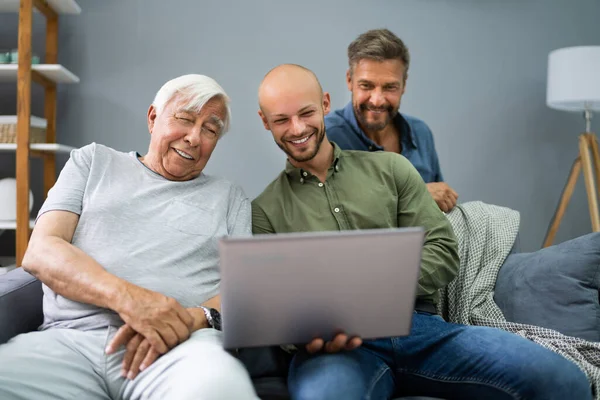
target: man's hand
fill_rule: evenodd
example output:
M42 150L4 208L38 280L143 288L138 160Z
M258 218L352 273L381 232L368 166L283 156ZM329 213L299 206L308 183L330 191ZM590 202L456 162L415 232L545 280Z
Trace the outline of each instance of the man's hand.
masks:
M119 305L114 308L127 325L134 331L142 335L159 354L163 354L188 338L195 323L194 319L190 313L174 299L152 291L131 285L125 293ZM128 342L133 336L131 331L121 328L111 343L114 343L116 347L109 346L108 350L114 351L119 346Z
M138 333L128 324L124 324L117 332L109 344L106 350L108 355L114 352L121 346L126 344L126 350L123 361L121 372L122 376L132 380L142 371L149 367L161 354L155 350L147 339L142 335ZM192 332L210 326L202 309L198 308L188 308L187 311L192 315L194 320Z
M320 338L315 339L306 345L306 349L310 354L316 353L322 350L328 353L336 353L345 350L349 351L357 348L362 345L362 339L358 337L353 337L351 338L347 335L343 333L338 333L332 341L326 342Z
M453 189L444 182L435 182L426 184L428 190L438 205L441 210L446 213L451 211L455 207L457 203L458 195Z
M126 351L122 365L121 374L125 378L132 380L142 371L149 367L161 355L149 344L151 343L140 334L135 334L126 347Z

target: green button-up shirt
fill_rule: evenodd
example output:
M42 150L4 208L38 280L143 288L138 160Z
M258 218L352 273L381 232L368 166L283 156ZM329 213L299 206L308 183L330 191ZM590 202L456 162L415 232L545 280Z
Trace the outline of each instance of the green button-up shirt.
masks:
M425 237L418 291L418 299L436 303L439 289L447 285L457 274L459 263L456 239L450 224L431 196L418 172L405 157L391 152L372 152L341 150L334 143L334 159L324 182L300 168L295 168L288 160L286 168L252 203L253 229L254 234L363 229L379 229L418 226L425 227Z

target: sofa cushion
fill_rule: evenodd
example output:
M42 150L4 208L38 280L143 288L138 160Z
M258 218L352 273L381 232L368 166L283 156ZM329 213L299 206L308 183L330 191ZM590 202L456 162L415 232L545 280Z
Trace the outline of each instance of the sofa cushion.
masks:
M598 290L600 286L600 233L593 233L531 253L512 254L508 256L497 277L494 299L508 321L539 326L556 330L566 335L593 341L600 341L600 307Z
M42 322L43 318L42 304L43 294L40 281L26 272L22 268L18 268L0 276L0 344L4 343L17 334L36 330Z

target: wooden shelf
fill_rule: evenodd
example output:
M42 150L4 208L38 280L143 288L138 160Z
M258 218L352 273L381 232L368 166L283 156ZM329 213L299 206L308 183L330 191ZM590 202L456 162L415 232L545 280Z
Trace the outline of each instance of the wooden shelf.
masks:
M63 66L58 64L32 64L32 70L37 72L46 78L56 83L79 83L79 78ZM0 82L13 81L17 81L17 72L18 68L17 64L0 64Z
M10 221L0 220L0 230L15 230L16 228L16 221ZM33 219L29 221L30 228L34 229L33 228L35 224L35 219L34 221Z
M30 149L33 151L47 152L62 153L70 153L70 151L75 149L75 147L60 144L52 143L37 143L33 144L30 144ZM8 151L15 152L17 148L16 143L0 143L0 151Z
M18 64L0 64L0 82L16 82L17 96L17 112L18 120L23 121L31 117L31 96L32 82L44 88L44 118L46 122L46 143L29 144L30 136L26 125L19 125L17 135L20 146L15 143L0 144L0 151L14 152L16 161L16 178L18 182L16 190L16 221L9 221L8 229L15 229L16 247L16 264L21 265L29 241L31 218L29 210L30 174L30 160L32 156L43 158L43 195L45 199L56 181L56 157L58 153L67 154L74 148L56 143L57 91L57 85L65 83L79 83L79 78L67 69L58 64L59 14L81 14L81 9L75 0L0 0L0 12L18 12ZM35 64L29 65L32 48L34 13L39 13L46 19L45 46L44 61L48 64Z
M81 14L81 9L77 2L73 0L45 0L51 8L59 14ZM0 0L0 13L7 12L18 12L19 8L20 0Z

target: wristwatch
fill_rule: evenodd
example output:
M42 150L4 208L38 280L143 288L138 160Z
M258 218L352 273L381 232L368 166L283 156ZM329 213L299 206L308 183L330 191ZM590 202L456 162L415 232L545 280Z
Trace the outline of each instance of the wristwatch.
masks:
M221 331L221 316L218 310L214 309L215 308L210 308L203 306L199 306L204 312L205 316L210 327L217 330Z

